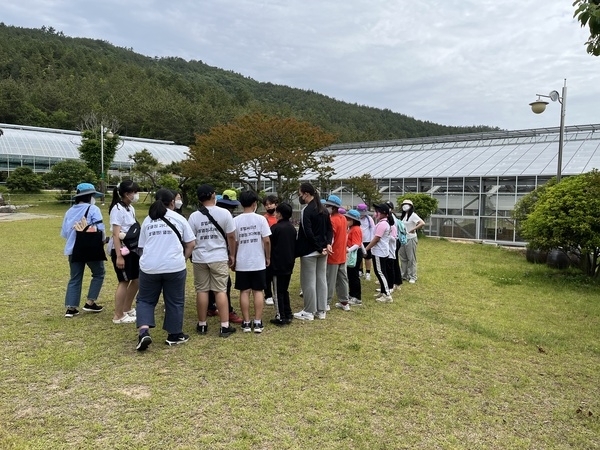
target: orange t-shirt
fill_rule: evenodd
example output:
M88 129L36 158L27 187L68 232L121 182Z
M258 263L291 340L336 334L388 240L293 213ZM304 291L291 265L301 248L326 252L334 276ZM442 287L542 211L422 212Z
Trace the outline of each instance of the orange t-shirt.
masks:
M265 217L268 223L269 227L277 223L277 219L274 214L272 215L265 213L263 216Z
M328 264L342 264L346 262L347 256L346 246L347 240L347 220L345 216L338 213L330 215L330 219L333 231L333 245L332 243L333 254L329 255L327 261Z

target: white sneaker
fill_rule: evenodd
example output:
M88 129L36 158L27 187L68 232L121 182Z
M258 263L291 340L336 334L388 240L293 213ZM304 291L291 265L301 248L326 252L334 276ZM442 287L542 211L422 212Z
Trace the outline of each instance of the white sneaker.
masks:
M269 297L265 299L265 304L268 305L274 305L274 301L272 297Z
M370 273L366 273L365 275L365 279L366 281L370 281L371 278L371 274Z
M318 319L322 320L326 319L326 312L324 311L318 311L313 315Z
M393 298L391 296L381 295L380 297L376 298L376 301L384 303L391 303L393 302Z
M311 313L310 313L303 310L301 311L293 314L296 319L302 320L305 320L310 321L314 320L314 315Z
M351 305L358 306L362 305L362 301L356 298L352 297L350 297L348 301L349 304Z
M128 316L130 315L126 314L120 319L114 319L111 321L115 324L122 324L135 323L136 321L136 317Z
M414 279L410 279L409 282L411 284L415 284L416 282L416 280Z
M350 311L350 306L349 304L345 304L345 305L339 302L335 304L336 307L345 311Z
M326 306L326 311L330 311L330 306L328 303Z
M134 308L129 311L128 311L124 313L130 316L135 318L136 316L136 309Z
M398 290L398 292L401 288L401 285L397 284L394 285L394 290Z

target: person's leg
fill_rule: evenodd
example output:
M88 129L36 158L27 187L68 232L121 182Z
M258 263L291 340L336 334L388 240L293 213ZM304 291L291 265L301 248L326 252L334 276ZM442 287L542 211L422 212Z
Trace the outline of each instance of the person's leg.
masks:
M141 280L140 289L137 296L136 323L137 327L140 328L146 327L153 328L155 327L155 308L158 302L163 285L162 275L156 274L147 274L141 271L138 278Z
M380 294L387 296L389 295L389 290L386 276L385 275L384 269L387 262L387 258L380 257L373 255L373 268L377 278L380 284Z
M334 264L327 264L326 269L327 296L327 306L330 306L332 304L332 300L335 292L337 280L338 272L338 265Z
M339 303L345 304L348 302L349 292L349 286L347 272L345 263L337 265L337 271L336 292L338 299Z
M407 250L409 245L410 239L405 245L401 246L399 251L400 263L401 278L404 280L409 280L409 276L408 267L409 258Z
M327 256L321 255L316 257L316 266L315 270L316 282L316 302L317 310L321 312L325 312L327 305Z
M394 288L399 287L402 283L402 278L400 268L400 261L399 256L400 248L400 244L398 241L395 251L395 256L393 268L393 276Z
M105 276L105 266L104 261L94 261L86 263L90 269L92 273L92 277L88 291L87 300L92 304L96 302L99 297L100 292L102 287Z
M361 266L362 258L359 251L357 255L357 262L354 268L347 267L347 271L349 288L349 296L361 300L361 284L359 272Z
M133 309L132 306L138 290L139 284L138 277L139 279L139 255L135 252L131 252L125 259L126 267L126 271L128 275L130 281L128 286L125 298L125 302L123 306L125 312L129 312Z
M365 259L365 278L369 278L370 280L370 272L372 268L372 256L370 253L370 249L368 255ZM365 242L367 243L363 243L363 244L365 248L368 246L369 242ZM369 277L367 277L367 274L369 274Z
M163 324L163 328L170 335L183 333L184 308L185 300L185 288L187 273L185 269L183 271L165 274L162 275L163 283L163 294L165 305L165 314Z
M317 257L311 257L300 257L301 269L300 277L301 279L301 288L303 293L304 311L313 314L317 311L317 294L316 281ZM326 281L325 283L325 297L326 295Z
M272 271L270 267L266 267L266 286L264 290L264 297L265 299L269 299L269 298L273 299L273 296L274 292L272 288L273 276Z
M254 302L255 317L255 321L259 321L262 322L262 318L264 306L264 295L263 290L252 290Z
M131 280L128 284L126 288L125 300L123 306L124 311L127 312L131 311L133 308L133 302L135 298L139 288L139 277Z
M417 258L416 254L418 239L414 238L408 240L407 244L405 245L408 262L407 263L407 272L408 278L410 282L415 282L417 279Z
M393 271L394 261L396 261L391 258L388 258L387 261L385 271L386 278L388 283L388 287L390 291L392 290L394 286L393 279Z
M123 319L126 314L127 309L125 309L126 300L128 292L129 281L120 281L117 286L115 294L115 308L113 320L118 320Z
M65 308L75 308L79 307L81 298L82 284L85 267L85 263L81 262L71 262L71 256L69 256L70 279L67 285L67 288L65 296Z
M209 295L207 290L206 292L196 292L196 296L197 318L199 323L206 324L207 315L208 299Z
M291 307L289 292L289 286L291 279L291 274L277 276L277 295L279 305L280 317L283 320L288 322L292 320L293 318Z
M242 313L243 321L247 323L248 322L250 322L249 303L250 302L249 298L251 290L249 289L245 289L240 291L240 308Z

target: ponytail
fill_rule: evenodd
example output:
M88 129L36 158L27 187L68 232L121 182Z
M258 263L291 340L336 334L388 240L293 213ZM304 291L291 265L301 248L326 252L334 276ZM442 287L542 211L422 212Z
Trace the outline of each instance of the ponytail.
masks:
M157 191L155 197L156 201L150 206L148 216L153 220L161 219L165 217L168 208L175 197L172 191L168 189L161 188Z

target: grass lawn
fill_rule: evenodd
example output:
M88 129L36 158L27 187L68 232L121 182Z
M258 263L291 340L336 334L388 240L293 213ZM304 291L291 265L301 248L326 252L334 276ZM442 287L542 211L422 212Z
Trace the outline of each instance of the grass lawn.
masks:
M237 333L228 339L218 338L218 318L209 318L208 336L195 335L195 306L191 270L188 275L185 329L191 336L189 343L171 348L163 344L162 308L158 308L154 342L145 353L135 352L135 326L111 324L116 278L109 264L100 302L107 310L97 315L83 314L72 319L64 319L64 294L69 272L59 232L66 206L49 203L30 208L27 212L56 215L50 218L0 223L2 246L0 262L0 337L4 347L0 369L0 449L58 449L62 448L269 449L587 449L600 448L600 285L574 271L558 272L541 265L530 265L520 253L495 247L423 238L419 244L419 280L415 285L404 284L391 305L374 302L376 283L363 281L363 305L348 312L333 309L324 321L300 322L281 329L268 324L274 310L266 306L266 328L262 335ZM294 312L301 309L298 276L294 277L291 289ZM141 223L146 208L140 205L137 212ZM233 304L239 312L237 292Z

